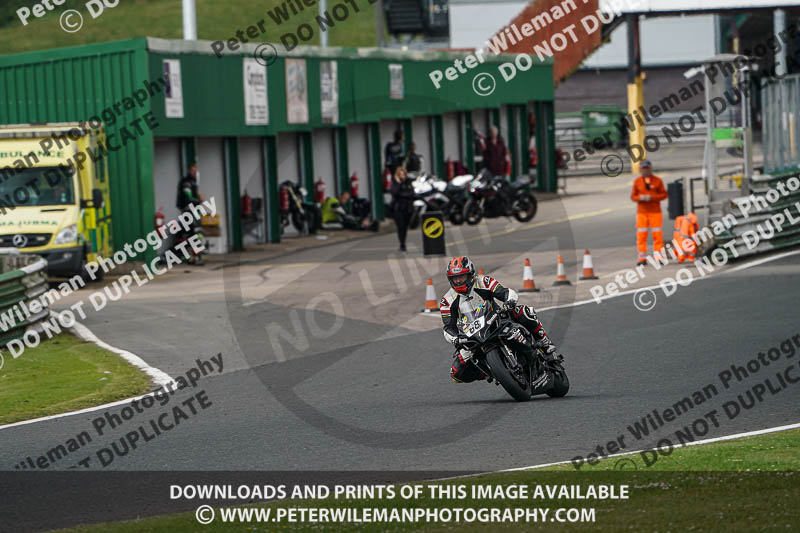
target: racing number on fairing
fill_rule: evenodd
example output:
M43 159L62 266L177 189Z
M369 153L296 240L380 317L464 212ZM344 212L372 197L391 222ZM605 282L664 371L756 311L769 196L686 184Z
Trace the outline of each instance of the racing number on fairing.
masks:
M483 328L485 324L485 317L480 317L468 327L465 333L468 337L472 336Z

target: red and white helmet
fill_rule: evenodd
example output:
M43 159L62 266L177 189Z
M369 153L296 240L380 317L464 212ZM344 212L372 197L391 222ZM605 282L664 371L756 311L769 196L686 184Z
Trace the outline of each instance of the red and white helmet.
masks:
M446 272L450 285L457 293L466 294L472 289L474 283L476 272L474 265L467 256L452 258Z

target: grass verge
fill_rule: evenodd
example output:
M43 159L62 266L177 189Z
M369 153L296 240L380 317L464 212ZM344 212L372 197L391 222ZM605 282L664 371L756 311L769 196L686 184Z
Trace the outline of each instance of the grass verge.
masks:
M39 19L31 15L24 27L15 14L8 26L0 28L0 53L6 54L149 36L173 39L182 39L182 9L180 0L123 0L114 8L108 8L94 20L85 9L86 0L68 0ZM266 34L258 37L255 41L279 42L283 34L295 32L300 24L310 24L314 30L314 36L300 45L319 45L321 31L315 20L319 6L307 7L295 15L288 11L289 17L278 26L268 14L287 3L282 0L264 0L257 2L250 0L196 0L198 38L205 40L226 40L236 37L237 30L247 31L248 26L255 25L263 18ZM375 27L375 5L366 0L353 0L358 12L348 3L348 16L327 29L330 46L375 46L377 42ZM83 17L84 25L77 33L68 33L61 29L59 16L68 9L77 9ZM328 2L329 11L337 4L342 2Z
M441 486L462 486L468 496L445 499L426 496L416 500L337 500L332 498L316 501L292 500L242 508L262 507L272 509L297 507L362 508L456 508L529 508L550 509L544 523L466 523L318 524L277 522L259 523L220 523L218 511L216 521L206 526L198 525L193 512L114 523L86 526L68 530L74 533L137 533L213 531L218 532L251 531L290 531L317 530L339 532L356 530L366 532L391 531L523 531L544 530L550 532L582 531L597 532L614 531L660 532L677 531L723 531L727 533L796 531L800 516L800 430L789 431L679 449L655 462L647 469L640 460L637 470L629 464L620 471L617 457L578 472L570 465L533 470L485 475L436 483ZM629 486L629 499L583 500L482 498L470 499L473 485L527 485L531 491L536 484L594 486L602 484ZM566 523L555 521L556 508L595 508L594 522Z
M100 348L93 343L85 342L69 334L63 334L41 342L36 348L27 348L16 360L7 351L3 351L4 362L0 372L0 424L6 424L80 409L103 404L139 395L151 389L149 377L117 355Z

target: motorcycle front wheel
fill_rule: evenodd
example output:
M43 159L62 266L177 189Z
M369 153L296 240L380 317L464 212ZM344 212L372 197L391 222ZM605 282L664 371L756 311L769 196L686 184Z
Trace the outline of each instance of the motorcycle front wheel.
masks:
M465 222L463 209L457 206L452 208L450 212L449 219L452 224L457 225L461 225Z
M560 369L553 371L554 380L554 384L551 390L546 393L549 396L555 398L560 398L565 396L568 392L570 388L570 383L565 371Z
M494 348L486 354L486 359L492 372L493 376L514 399L520 402L528 401L532 398L531 383L527 379L527 386L523 387L508 368L501 352L498 348Z
M420 224L420 212L419 210L415 210L412 215L409 221L409 229L410 229L414 230L418 228Z
M522 196L515 204L514 215L517 220L521 222L528 222L534 218L538 210L538 202L533 194L528 193Z
M469 199L464 208L464 218L469 225L476 225L482 221L483 215L483 210L480 204L474 199Z

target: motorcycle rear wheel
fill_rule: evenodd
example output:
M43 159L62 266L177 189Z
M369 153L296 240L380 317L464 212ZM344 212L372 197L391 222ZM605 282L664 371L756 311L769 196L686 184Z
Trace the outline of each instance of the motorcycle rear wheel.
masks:
M483 217L483 212L482 208L478 202L473 199L467 201L464 207L464 218L468 225L476 225L480 223Z
M526 388L522 387L519 382L515 379L506 365L503 356L498 348L494 348L485 355L493 376L514 399L520 402L528 401L532 398L531 384L529 380Z
M306 218L304 214L300 212L295 212L291 214L291 219L292 223L298 232L304 233L306 225Z
M517 220L521 222L528 222L534 218L538 210L538 202L533 194L524 194L515 204L514 215Z

